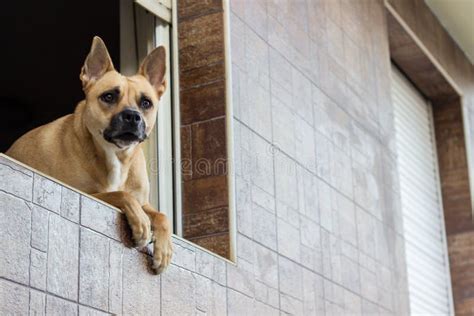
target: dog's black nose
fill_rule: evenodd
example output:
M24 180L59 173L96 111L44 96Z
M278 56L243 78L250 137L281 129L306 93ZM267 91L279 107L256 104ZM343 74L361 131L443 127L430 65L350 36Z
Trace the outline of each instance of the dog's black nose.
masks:
M119 116L122 121L131 125L139 125L140 122L141 124L142 119L141 114L137 111L126 109L119 114Z

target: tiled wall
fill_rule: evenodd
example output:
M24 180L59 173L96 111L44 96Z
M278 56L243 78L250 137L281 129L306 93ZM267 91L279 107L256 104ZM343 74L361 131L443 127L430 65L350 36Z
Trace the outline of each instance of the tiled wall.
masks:
M186 315L198 313L207 313L213 315L222 315L226 313L226 262L175 238L173 263L163 276L154 276L149 268L148 255L130 247L128 232L125 220L117 210L91 199L16 164L4 158L0 157L0 279L0 315L107 315L111 314L148 315Z
M175 238L175 255L172 266L160 277L152 276L146 268L145 255L122 245L120 222L115 211L9 163L0 165L0 228L8 232L0 242L0 302L0 313L16 311L24 313L38 309L59 313L105 313L181 315L188 314L274 315L279 313L301 315L353 315L362 314L402 315L408 313L408 304L398 184L393 138L393 119L390 98L390 63L383 4L379 1L352 1L232 0L230 13L236 173L237 243L237 267Z
M408 308L398 183L393 138L394 127L390 97L390 61L384 10L382 1L231 1L231 35L236 142L238 251L239 268L249 272L239 273L243 281L230 286L249 313L252 308L250 302L262 302L285 313L301 315L316 314L338 315L375 313L400 315L407 313ZM264 275L256 267L263 258L273 258Z
M154 276L149 268L148 255L131 248L126 221L118 211L42 176L5 158L0 158L0 287L0 315L106 315L111 314L144 315L190 315L198 314L221 315L276 315L280 311L301 315L340 315L367 313L391 314L389 308L399 312L394 305L398 300L396 275L390 269L354 247L312 221L310 214L297 216L293 220L271 219L272 202L267 193L254 187L249 201L242 201L242 205L255 213L252 222L253 240L242 234L238 237L238 267L193 246L187 242L174 238L174 262L162 276ZM357 234L365 248L372 249L374 258L377 247L370 236L362 232ZM366 222L375 229L377 223L366 214L364 218L356 218L359 223ZM306 211L314 209L308 200ZM386 233L379 230L380 238ZM291 215L290 208L284 208ZM299 232L295 225L301 225Z

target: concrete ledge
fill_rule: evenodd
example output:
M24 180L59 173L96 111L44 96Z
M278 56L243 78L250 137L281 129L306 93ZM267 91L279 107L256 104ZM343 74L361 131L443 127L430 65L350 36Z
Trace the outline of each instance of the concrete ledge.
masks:
M226 271L228 262L174 236L174 262L162 276L153 275L149 269L148 254L132 248L129 230L124 217L117 209L69 187L1 154L0 159L0 229L2 237L0 243L0 315L20 314L83 315L129 314L144 315L194 314L198 311L218 315L226 313Z

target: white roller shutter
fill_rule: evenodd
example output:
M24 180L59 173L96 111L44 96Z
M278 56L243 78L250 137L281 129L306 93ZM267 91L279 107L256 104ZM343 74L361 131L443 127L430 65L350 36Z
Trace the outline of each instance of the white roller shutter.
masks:
M392 98L394 110L397 149L404 231L410 302L410 307L412 315L447 315L452 314L452 299L446 241L436 153L431 106L412 85L396 68L392 66Z

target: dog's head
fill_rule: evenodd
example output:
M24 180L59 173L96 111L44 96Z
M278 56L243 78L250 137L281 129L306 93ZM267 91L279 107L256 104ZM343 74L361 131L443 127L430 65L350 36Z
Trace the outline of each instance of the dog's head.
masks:
M84 113L84 123L89 131L99 143L112 144L117 149L126 149L143 141L150 135L156 120L159 100L166 88L165 75L166 56L164 47L160 46L152 51L143 61L136 75L128 77L122 75L115 70L111 59L104 43L99 37L94 37L91 49L86 59L80 75L86 97L86 103Z

